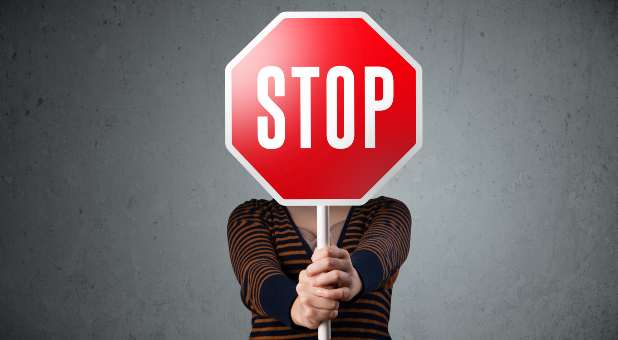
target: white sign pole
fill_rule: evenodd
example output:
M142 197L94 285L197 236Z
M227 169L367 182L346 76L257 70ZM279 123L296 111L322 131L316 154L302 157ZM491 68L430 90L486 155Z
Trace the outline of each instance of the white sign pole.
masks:
M316 205L317 215L317 242L316 249L326 247L330 244L329 239L329 213L328 206L324 205ZM319 325L318 332L318 340L331 340L331 321L324 321Z

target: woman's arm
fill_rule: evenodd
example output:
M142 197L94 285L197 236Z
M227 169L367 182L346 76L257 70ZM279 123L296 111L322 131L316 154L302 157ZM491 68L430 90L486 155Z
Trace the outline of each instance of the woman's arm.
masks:
M411 224L411 214L405 204L398 200L390 198L386 198L379 208L360 241L357 248L351 253L351 262L361 278L364 292L375 290L397 273L400 267L407 257L410 246Z
M290 309L297 296L296 289L296 282L290 279L283 273L271 240L271 233L262 218L262 208L259 200L250 200L240 205L232 211L228 221L228 243L231 260L235 274L241 286L241 298L246 307L260 315L272 317L290 326L292 322L290 316Z

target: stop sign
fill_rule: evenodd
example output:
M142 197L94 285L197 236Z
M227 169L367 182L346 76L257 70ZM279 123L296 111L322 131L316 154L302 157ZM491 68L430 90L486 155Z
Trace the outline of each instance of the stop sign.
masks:
M422 146L421 66L365 12L284 12L279 15L258 34L226 67L226 117L225 126L226 146L233 155L281 205L359 205L364 203Z

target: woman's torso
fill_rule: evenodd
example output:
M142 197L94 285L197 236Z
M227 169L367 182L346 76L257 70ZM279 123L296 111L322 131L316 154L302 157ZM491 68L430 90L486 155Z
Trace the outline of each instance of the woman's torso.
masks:
M388 282L374 291L366 293L353 301L340 303L338 318L332 321L332 339L354 338L365 339L390 339L388 328L391 301L392 287L396 274ZM297 281L299 272L307 267L311 262L312 249L303 237L301 231L295 223L288 209L275 201L259 200L261 208L259 212L269 228L277 257L283 271L292 279ZM371 200L362 206L352 207L349 211L345 220L341 226L341 232L337 239L331 239L331 243L352 253L355 249L377 210L381 206L384 196ZM253 313L250 339L315 339L317 335L316 331L305 329L291 329L275 319Z

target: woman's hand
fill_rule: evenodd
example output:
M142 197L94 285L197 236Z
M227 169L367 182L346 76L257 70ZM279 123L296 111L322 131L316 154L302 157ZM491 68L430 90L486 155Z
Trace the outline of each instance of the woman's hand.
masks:
M290 311L292 320L295 324L312 329L317 329L319 325L322 321L331 320L337 318L339 303L336 299L328 298L328 294L327 289L314 286L308 278L305 269L299 273L299 282L296 288L298 296L294 302Z
M353 267L349 253L344 249L339 248L335 246L329 246L314 251L312 258L313 263L306 268L306 279L312 286L326 288L318 291L319 296L330 299L345 301L349 301L362 291L362 282L355 268Z
M293 323L312 329L317 329L322 321L335 319L338 314L339 301L349 301L362 291L362 283L356 270L352 265L349 253L345 250L332 246L315 250L312 259L313 263L299 273L299 282L296 288L298 295L291 308L291 315Z

